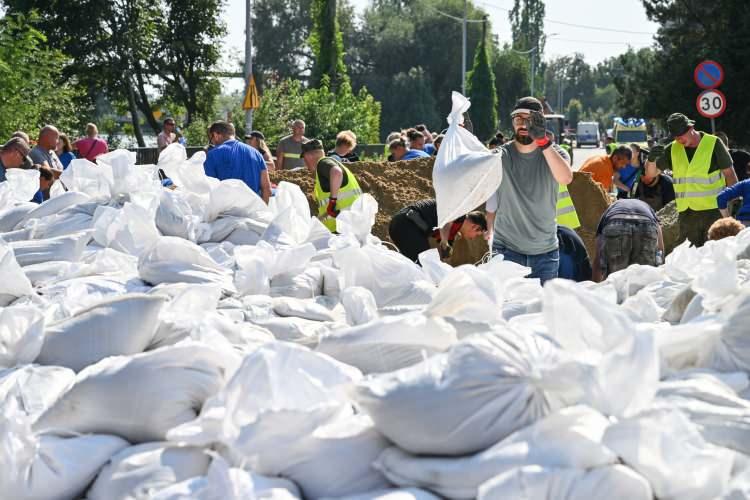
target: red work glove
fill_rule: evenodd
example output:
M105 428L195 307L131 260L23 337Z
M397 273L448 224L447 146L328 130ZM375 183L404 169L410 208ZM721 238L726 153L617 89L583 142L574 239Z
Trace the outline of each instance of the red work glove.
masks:
M328 216L335 218L339 215L340 211L336 209L337 198L330 198L327 207L326 212Z

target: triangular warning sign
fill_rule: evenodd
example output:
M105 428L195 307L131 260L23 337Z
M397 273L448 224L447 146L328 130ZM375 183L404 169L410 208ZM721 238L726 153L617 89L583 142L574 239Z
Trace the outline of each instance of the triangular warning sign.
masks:
M244 110L256 109L260 107L260 99L255 82L254 76L251 75L248 87L243 101L242 108Z

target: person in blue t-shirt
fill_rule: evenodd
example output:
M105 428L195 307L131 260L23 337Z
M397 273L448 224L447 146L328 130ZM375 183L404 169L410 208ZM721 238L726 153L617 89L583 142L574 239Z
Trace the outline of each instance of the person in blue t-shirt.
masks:
M413 159L430 157L431 156L422 150L414 149L407 149L405 141L402 139L396 139L389 144L389 149L395 161L413 160Z
M735 217L746 226L750 226L750 179L746 179L728 187L724 188L717 197L718 208L723 217L729 217L728 202L736 198L742 197L742 204Z
M436 154L436 150L433 144L426 144L426 139L425 134L414 128L412 128L407 130L406 134L409 142L409 150L420 150L424 152L429 156Z
M231 179L238 179L243 181L268 204L271 194L271 186L269 176L265 162L261 154L255 149L242 142L236 140L234 126L224 121L216 121L209 128L209 135L211 143L214 147L209 150L204 165L206 175L222 180Z

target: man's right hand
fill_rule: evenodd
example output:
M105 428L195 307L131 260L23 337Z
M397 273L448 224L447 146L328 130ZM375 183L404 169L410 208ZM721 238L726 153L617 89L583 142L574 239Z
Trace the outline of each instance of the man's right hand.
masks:
M662 145L657 144L651 148L647 157L647 161L651 162L655 162L664 155L666 148Z

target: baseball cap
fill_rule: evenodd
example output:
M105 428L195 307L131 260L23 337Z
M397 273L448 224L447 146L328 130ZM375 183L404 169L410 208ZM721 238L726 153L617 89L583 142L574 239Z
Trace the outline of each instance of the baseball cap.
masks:
M255 130L250 132L250 133L245 135L245 139L254 138L256 138L261 140L265 140L265 137L263 133L259 131Z
M527 96L519 99L516 103L511 113L511 116L515 116L517 114L525 113L530 114L532 111L543 112L543 107L541 102L537 99L531 96Z
M686 133L690 127L694 126L695 122L691 120L685 115L681 113L673 113L668 117L667 122L667 127L670 134L672 138L677 137Z
M316 139L310 139L302 143L301 147L301 151L302 155L309 152L317 150L322 150L323 152L324 148L320 140Z

